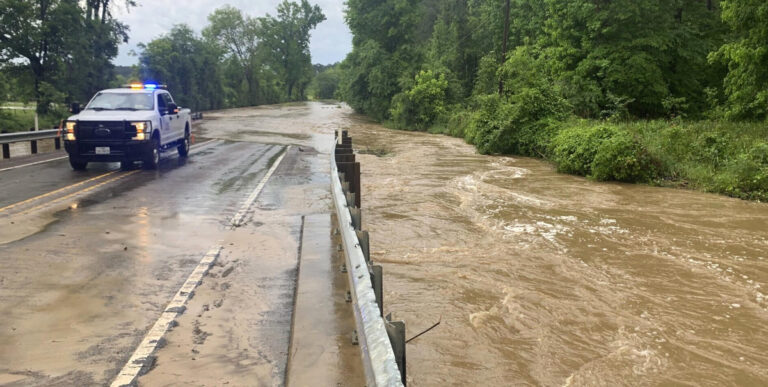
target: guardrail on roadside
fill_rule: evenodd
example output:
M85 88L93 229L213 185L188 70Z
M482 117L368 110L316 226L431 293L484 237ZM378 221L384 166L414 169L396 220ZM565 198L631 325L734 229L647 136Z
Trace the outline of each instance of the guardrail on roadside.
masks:
M203 113L201 112L193 112L195 113L191 113L191 119L194 121L203 119Z
M356 162L352 147L352 139L348 136L347 131L342 131L340 141L338 131L336 135L336 145L332 154L331 169L331 185L334 201L339 232L341 236L343 253L345 258L342 270L347 272L349 290L346 297L352 304L356 328L356 338L360 347L367 386L405 386L406 382L405 323L401 321L391 321L391 315L383 316L383 271L381 266L373 265L370 259L370 248L368 232L362 230L360 178L360 163Z
M54 139L54 145L57 150L61 148L61 141L59 131L59 129L47 129L45 130L32 131L24 132L0 133L0 144L2 147L2 159L8 159L11 157L10 152L10 144L30 141L30 150L31 154L38 154L37 140Z

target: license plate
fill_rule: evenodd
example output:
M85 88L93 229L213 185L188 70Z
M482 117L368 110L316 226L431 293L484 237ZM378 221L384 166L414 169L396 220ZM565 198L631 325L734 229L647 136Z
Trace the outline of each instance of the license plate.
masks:
M95 147L95 154L100 155L109 155L110 153L110 147Z

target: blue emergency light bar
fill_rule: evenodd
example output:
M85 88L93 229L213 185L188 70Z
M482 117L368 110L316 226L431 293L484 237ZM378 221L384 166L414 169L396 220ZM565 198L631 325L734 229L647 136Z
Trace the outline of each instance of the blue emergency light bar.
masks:
M137 82L122 86L133 90L139 90L146 89L144 90L166 89L168 85L162 85L155 83L142 83Z

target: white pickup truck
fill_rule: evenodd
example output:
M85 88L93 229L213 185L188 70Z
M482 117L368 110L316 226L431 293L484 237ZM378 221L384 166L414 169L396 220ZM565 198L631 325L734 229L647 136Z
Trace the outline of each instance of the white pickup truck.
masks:
M77 104L72 104L72 116L65 121L63 136L70 163L74 170L84 170L89 162L120 162L123 169L130 169L136 161L141 161L145 169L157 169L162 152L176 148L181 157L187 157L190 148L191 126L190 109L182 109L177 106L169 92L154 84L132 84L124 88L102 90L95 95L81 112Z

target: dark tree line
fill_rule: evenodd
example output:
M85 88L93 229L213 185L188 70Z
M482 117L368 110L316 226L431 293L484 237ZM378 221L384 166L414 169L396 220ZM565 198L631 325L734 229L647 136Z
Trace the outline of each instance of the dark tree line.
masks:
M713 114L739 119L765 119L768 109L768 1L754 0L348 0L347 5L347 22L353 34L353 51L343 63L342 95L354 108L381 120L390 120L412 127L428 127L440 115L442 106L476 104L477 98L498 93L500 79L519 85L542 82L568 103L573 114L590 119L620 115L642 118L677 116L700 117ZM507 1L510 5L508 34L504 34ZM506 55L502 55L505 39L508 47ZM505 93L516 93L507 87Z
M209 24L199 36L187 25L177 25L172 30L152 41L141 46L138 70L129 76L116 74L112 60L117 56L119 44L128 40L128 27L113 17L114 7L135 7L135 0L0 0L0 100L36 101L38 113L64 116L66 103L88 101L96 91L133 80L151 80L167 84L183 105L196 109L209 109L262 104L305 99L308 87L314 75L309 49L310 32L326 18L319 7L306 1L284 1L278 5L275 15L256 18L248 16L238 9L226 6L209 15Z

